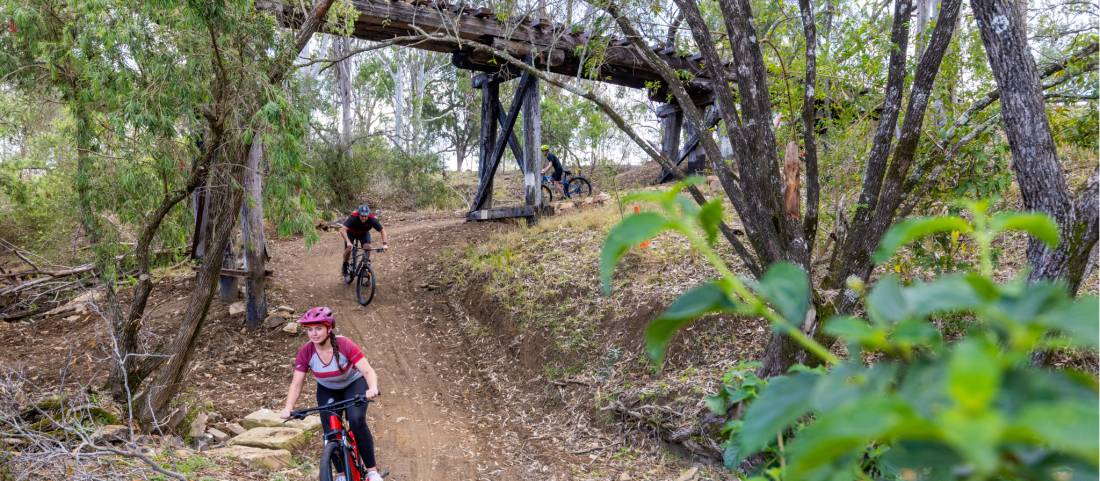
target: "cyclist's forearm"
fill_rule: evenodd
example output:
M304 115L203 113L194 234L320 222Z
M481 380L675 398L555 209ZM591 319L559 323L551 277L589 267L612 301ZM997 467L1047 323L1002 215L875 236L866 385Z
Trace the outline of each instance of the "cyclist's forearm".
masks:
M293 410L295 404L302 390L304 382L304 375L296 371L292 379L289 387L285 408L287 410Z

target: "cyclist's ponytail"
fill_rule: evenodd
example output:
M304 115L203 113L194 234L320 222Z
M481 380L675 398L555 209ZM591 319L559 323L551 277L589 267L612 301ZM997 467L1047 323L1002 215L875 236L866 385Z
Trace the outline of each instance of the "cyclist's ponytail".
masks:
M351 368L350 361L345 355L345 361L348 361L346 366L342 368L339 362L339 357L341 354L338 345L336 336L334 332L334 329L330 329L329 340L331 346L333 350L333 359L336 363L336 366L342 374Z

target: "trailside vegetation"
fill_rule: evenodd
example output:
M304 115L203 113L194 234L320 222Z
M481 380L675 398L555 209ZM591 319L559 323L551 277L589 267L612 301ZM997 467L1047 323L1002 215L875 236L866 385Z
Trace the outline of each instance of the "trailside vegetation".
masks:
M978 249L979 267L905 284L893 273L866 285L857 275L848 278L849 287L863 301L865 317L839 314L827 320L827 331L845 344L847 356L840 356L799 329L812 296L806 273L790 262L776 262L758 279L737 277L714 251L722 207L715 199L700 207L680 193L684 182L667 191L633 194L628 200L650 202L656 209L628 216L607 235L600 261L601 281L609 291L615 266L628 249L667 230L685 238L721 276L691 288L648 325L644 333L647 354L660 365L671 337L701 315L724 312L767 319L776 332L788 335L824 364L812 368L797 364L787 373L762 380L754 376L729 376L723 389L706 400L715 414L741 413L725 422L725 463L732 469L752 455L760 480L889 479L1074 479L1096 473L1100 440L1096 382L1093 376L1067 369L1045 369L1032 365L1031 352L1054 347L1097 349L1099 302L1096 296L1070 297L1063 281L1028 281L1025 273L1005 283L993 279L992 240L1005 231L1023 231L1052 249L1061 242L1057 224L1043 213L989 212L989 202L965 202L967 216L913 217L887 230L873 256L875 264L888 260L900 247L939 232L972 237ZM959 339L946 339L932 320L948 313L974 318Z

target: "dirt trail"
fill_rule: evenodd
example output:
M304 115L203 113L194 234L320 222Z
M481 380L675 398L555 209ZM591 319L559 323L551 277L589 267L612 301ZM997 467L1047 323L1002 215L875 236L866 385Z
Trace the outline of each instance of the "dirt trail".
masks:
M308 251L298 241L276 245L273 255L281 261L274 267L279 282L296 296L296 304L329 305L336 311L338 332L350 337L362 346L368 358L379 374L382 399L368 409L369 422L374 436L380 466L391 471L390 480L399 481L454 479L520 479L514 472L500 466L501 460L493 459L490 435L477 425L472 411L448 393L463 390L455 376L448 376L438 341L416 317L418 303L435 301L418 288L418 276L412 266L419 260L442 247L439 243L454 239L445 231L462 229L461 219L431 219L407 222L388 222L391 249L384 253L375 253L372 264L378 277L378 289L374 301L364 309L355 300L354 287L343 284L338 274L343 244L338 233L323 233L320 241ZM312 395L303 394L301 403L313 402Z

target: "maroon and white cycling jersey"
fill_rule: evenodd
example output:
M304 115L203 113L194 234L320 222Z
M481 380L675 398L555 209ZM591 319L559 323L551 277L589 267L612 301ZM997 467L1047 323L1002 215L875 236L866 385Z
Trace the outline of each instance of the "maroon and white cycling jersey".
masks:
M299 350L294 363L294 370L301 372L312 372L320 385L332 389L343 389L361 377L362 373L353 365L364 357L359 347L352 341L342 336L336 336L336 353L328 363L323 362L313 342L306 342Z

